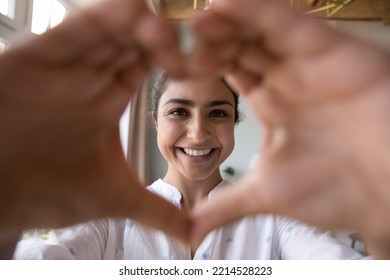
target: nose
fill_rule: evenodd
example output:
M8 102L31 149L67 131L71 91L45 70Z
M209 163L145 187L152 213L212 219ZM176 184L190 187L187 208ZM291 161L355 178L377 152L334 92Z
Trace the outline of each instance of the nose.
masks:
M203 142L211 138L211 132L210 127L206 120L202 117L202 116L198 115L194 116L188 124L187 131L187 137L197 143L198 142Z

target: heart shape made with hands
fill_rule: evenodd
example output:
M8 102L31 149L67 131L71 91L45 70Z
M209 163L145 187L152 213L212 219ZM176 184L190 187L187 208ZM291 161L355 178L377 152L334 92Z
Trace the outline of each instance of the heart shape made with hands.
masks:
M327 228L344 227L358 228L372 236L380 232L388 232L385 214L389 212L390 203L383 203L389 197L383 175L388 162L380 156L387 148L387 112L383 104L389 103L389 53L337 33L313 20L299 16L281 1L253 0L232 0L216 1L213 9L194 18L190 26L198 39L191 55L182 55L176 30L169 22L154 15L142 0L113 0L100 3L73 16L57 27L10 50L0 58L0 124L3 132L1 150L2 191L0 213L11 213L1 219L6 228L37 227L60 227L102 217L128 217L160 229L196 247L210 230L246 215L269 213L285 215ZM231 85L246 98L262 126L261 157L256 167L243 177L234 188L198 206L188 215L145 189L124 158L119 137L119 120L130 99L156 66L163 68L173 77L212 75L224 74Z

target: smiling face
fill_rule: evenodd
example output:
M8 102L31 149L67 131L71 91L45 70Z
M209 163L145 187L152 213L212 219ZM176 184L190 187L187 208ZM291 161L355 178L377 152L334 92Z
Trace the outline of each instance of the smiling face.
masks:
M210 178L215 179L220 177L219 166L230 154L234 147L235 103L233 95L227 86L219 79L204 81L168 81L167 87L159 101L156 123L158 147L168 163L168 171L165 179L172 182L179 180L204 181Z

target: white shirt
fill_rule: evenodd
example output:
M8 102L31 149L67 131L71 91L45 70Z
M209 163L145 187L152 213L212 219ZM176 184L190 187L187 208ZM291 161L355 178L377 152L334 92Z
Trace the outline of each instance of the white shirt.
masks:
M134 222L129 219L106 219L91 222L60 230L52 231L48 240L34 239L21 240L18 245L14 255L14 259L135 259L139 260L148 259L156 260L163 259L191 259L191 253L190 249L161 231L151 229ZM246 217L236 222L213 231L208 234L195 253L194 259L260 259L264 260L275 259L359 259L364 257L359 253L333 239L329 233L321 232L314 228L283 217L271 215L258 215L251 217ZM179 207L182 196L178 189L160 179L147 188ZM209 192L209 198L225 185L225 180Z

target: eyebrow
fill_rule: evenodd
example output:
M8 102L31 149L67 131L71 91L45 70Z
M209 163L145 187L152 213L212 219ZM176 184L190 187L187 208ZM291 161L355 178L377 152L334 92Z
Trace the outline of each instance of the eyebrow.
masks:
M180 104L192 107L196 106L194 105L196 104L192 101L187 99L173 98L174 99L170 99L163 105L172 104ZM206 105L206 107L212 107L224 105L228 105L232 107L235 107L230 102L223 100L216 100L214 101L208 102Z

